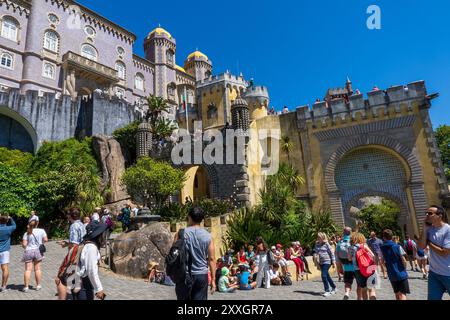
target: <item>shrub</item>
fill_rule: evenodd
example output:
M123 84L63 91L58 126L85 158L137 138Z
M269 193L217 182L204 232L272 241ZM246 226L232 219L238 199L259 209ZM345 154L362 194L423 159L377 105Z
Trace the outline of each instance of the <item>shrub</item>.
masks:
M0 162L9 166L17 169L23 172L28 172L32 161L33 155L29 153L24 152L17 150L11 150L0 146Z
M185 180L184 170L173 168L169 163L156 161L148 157L142 157L138 159L137 164L127 169L124 173L122 179L123 184L126 186L128 194L132 197L134 201L148 207L152 207L157 209L161 209L170 196L181 189Z
M127 165L130 166L136 163L136 156L137 152L136 141L136 136L140 122L139 121L135 121L122 128L115 130L112 135L116 140L120 143L121 147L125 154L127 159Z
M37 186L29 176L17 169L3 163L0 163L0 213L7 214L16 217L28 217L35 204L37 193Z

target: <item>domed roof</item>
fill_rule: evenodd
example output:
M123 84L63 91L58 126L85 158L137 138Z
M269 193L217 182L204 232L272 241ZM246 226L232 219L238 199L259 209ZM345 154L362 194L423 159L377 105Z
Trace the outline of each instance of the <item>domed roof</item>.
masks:
M232 106L232 107L243 106L248 106L248 104L246 100L240 97L239 97L233 101Z
M207 60L209 60L209 59L206 55L201 52L197 50L196 51L190 54L187 58L187 60L190 60L194 58L203 58Z
M175 67L176 69L185 73L186 73L186 70L182 67L178 65L175 65Z
M156 28L148 34L148 38L149 37L155 34L158 35L165 35L169 38L172 38L171 34L169 32L162 28L160 27L158 27Z

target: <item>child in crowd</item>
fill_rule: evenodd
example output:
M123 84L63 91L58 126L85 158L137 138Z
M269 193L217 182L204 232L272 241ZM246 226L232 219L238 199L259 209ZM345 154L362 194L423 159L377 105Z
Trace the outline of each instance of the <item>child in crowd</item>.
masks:
M278 244L277 247L273 246L272 246L271 250L274 255L276 261L281 268L283 274L285 275L287 272L287 262L285 258L283 253L281 244Z
M83 219L83 223L85 227L91 222L91 220L89 216L85 216Z
M221 269L221 273L222 275L219 280L219 284L218 289L219 287L219 292L224 293L230 293L235 291L239 286L238 284L230 284L230 282L229 275L230 271L227 267L224 267Z
M258 287L261 287L263 283L264 278L264 287L269 290L270 286L270 274L269 272L270 268L268 254L268 247L266 243L262 237L258 237L256 242L257 244L257 248L256 263L258 268L257 283Z
M279 270L280 266L278 263L274 263L272 268L270 271L270 281L272 285L281 285L282 283Z
M246 266L244 265L240 265L239 268L239 272L237 276L238 277L239 289L242 290L251 290L257 287L257 281L253 281L253 277Z
M248 250L246 254L247 261L254 260L255 258L255 254L253 245L249 245L248 248Z

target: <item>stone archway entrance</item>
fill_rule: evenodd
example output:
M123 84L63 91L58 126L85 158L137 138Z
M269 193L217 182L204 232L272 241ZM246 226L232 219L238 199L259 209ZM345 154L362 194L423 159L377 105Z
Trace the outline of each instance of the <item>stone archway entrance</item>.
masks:
M186 181L182 190L180 194L180 202L185 203L187 197L195 201L204 198L211 198L212 194L210 186L211 182L207 170L202 166L195 166L190 168L185 172Z
M9 149L16 149L24 152L35 153L37 146L37 136L36 132L32 126L27 120L11 109L4 107L0 107L0 147L5 147Z
M398 157L385 149L375 146L368 146L354 149L345 154L336 165L335 174L335 182L340 195L343 212L344 224L352 224L352 218L350 214L350 209L356 201L367 196L380 196L394 201L401 209L401 213L399 219L399 226L409 232L414 232L414 228L410 216L410 209L408 201L408 181L409 171Z

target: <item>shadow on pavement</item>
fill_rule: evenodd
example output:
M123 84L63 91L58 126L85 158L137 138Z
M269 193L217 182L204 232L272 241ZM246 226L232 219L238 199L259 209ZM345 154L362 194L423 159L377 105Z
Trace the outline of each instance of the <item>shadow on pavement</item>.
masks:
M314 296L322 296L322 293L317 292L313 291L295 290L297 291L294 291L294 293L298 293L307 294Z

